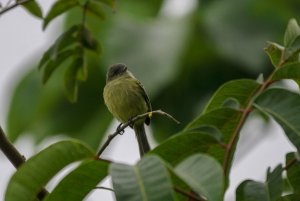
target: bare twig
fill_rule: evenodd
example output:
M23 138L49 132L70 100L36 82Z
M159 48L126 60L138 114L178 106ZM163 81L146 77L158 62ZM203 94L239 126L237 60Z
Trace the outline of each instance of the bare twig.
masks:
M11 10L18 6L26 3L31 1L33 0L19 0L21 1L17 1L13 4L9 6L5 7L2 9L0 9L0 16L9 11L10 10Z
M5 155L14 166L16 169L20 167L24 162L25 164L25 158L14 146L7 138L3 130L0 125L0 148ZM43 189L38 193L37 197L39 200L43 200L44 197L48 194L47 190Z
M135 117L118 127L116 131L112 134L109 135L107 140L106 141L102 146L98 152L97 155L99 158L100 156L104 151L113 139L114 138L118 135L123 133L125 128L126 128L131 125L138 120L142 119L148 116L150 117L155 114L156 114L168 117L170 119L178 124L180 123L179 121L174 118L174 117L167 113L161 110L154 110L156 111L149 112L139 115L135 116Z

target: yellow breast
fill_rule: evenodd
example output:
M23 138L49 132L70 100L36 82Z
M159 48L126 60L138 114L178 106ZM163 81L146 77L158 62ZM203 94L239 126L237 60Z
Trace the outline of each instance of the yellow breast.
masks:
M104 89L103 94L105 103L112 114L116 118L122 123L126 122L131 118L137 115L141 114L146 113L149 109L145 100L141 92L140 87L136 79L132 77L128 76L122 76L107 83Z

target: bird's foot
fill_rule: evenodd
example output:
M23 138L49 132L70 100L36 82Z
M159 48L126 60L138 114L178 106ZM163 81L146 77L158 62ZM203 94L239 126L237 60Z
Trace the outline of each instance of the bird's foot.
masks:
M124 129L120 128L124 125L121 123L120 123L117 128L117 132L121 135L125 134L124 133Z
M133 120L135 116L134 117L130 117L128 120L129 125L132 129L133 128L133 124L134 124Z

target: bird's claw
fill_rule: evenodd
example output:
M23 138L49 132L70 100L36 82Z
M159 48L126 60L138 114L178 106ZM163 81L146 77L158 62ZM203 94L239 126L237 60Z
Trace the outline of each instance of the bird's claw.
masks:
M124 133L124 129L121 129L121 128L123 124L121 123L120 123L117 128L117 132L121 135L125 134Z

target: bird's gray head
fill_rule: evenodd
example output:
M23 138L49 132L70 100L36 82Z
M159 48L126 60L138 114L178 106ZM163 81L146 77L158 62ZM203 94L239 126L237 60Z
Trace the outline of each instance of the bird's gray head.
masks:
M127 66L124 64L118 63L120 64L115 64L109 67L106 78L106 82L107 82L123 74L127 71Z

